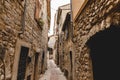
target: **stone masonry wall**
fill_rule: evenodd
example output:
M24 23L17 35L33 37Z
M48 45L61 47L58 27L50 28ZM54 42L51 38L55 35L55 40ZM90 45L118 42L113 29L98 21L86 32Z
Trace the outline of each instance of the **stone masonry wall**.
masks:
M118 0L89 0L87 4L77 19L74 24L74 39L73 39L75 47L75 79L73 80L93 80L92 69L91 64L91 60L89 56L89 49L86 45L86 43L89 39L92 36L98 32L102 30L106 30L105 29L110 27L111 23L113 25L120 25L120 1Z
M40 0L43 2L41 3L45 5L42 5L42 9L41 10L43 14L41 17L43 19L44 23L43 30L42 29L41 39L42 37L41 42L42 48L45 53L47 53L48 43L48 31L49 27L50 27L48 18L49 18L51 17L48 17L47 8L47 0ZM45 71L47 67L47 54L45 54L45 63L43 69L43 71Z
M23 8L24 7L17 2L11 1L4 1L2 0L0 3L1 8L0 11L0 46L4 47L5 49L5 54L2 55L5 55L6 58L4 58L5 66L6 70L5 68L6 73L5 74L7 79L11 79L12 75L12 70L14 58L15 50L15 45L17 40L18 32L20 31L21 27L21 22L20 24L21 18L20 16L22 15ZM4 80L3 78L2 80Z
M4 55L3 59L5 66L5 74L6 80L11 80L12 76L13 67L15 56L15 51L17 40L19 39L24 42L31 45L30 53L27 55L31 57L32 61L29 66L30 66L30 74L34 73L33 72L34 64L34 58L35 52L43 53L44 50L46 54L47 52L47 37L48 29L47 16L47 9L46 0L44 0L43 4L43 10L40 11L44 14L42 18L44 19L44 23L43 30L40 28L34 19L35 5L35 0L27 0L26 5L25 25L25 27L23 28L24 32L22 34L22 23L21 23L23 20L24 5L25 1L17 0L1 0L0 3L0 52L2 48L3 49L5 50L5 53L1 55ZM46 60L44 58L44 64L46 64ZM0 80L5 80L1 78L1 74L0 76ZM46 10L46 11L42 11L45 10ZM40 59L39 62L41 61ZM46 67L45 65L44 67Z
M72 80L71 79L73 76L73 64L74 66L73 62L74 58L73 57L74 57L73 44L71 40L66 40L68 41L64 41L64 52L63 56L64 54L63 61L64 59L63 63L64 61L63 69L67 71L68 71L68 76L66 76L68 80ZM70 51L72 54L72 55L70 58ZM71 58L72 57L72 64L71 62ZM64 73L65 73L65 72L64 71Z
M74 46L74 45L72 41L72 28L70 22L70 18L68 19L65 20L65 21L67 25L66 26L65 30L62 32L64 33L63 38L63 50L62 48L63 52L63 71L67 79L68 80L74 80L73 77L74 73L73 75L73 67L74 63L73 65L74 61L73 63L74 59L74 48L73 50ZM67 30L68 33L66 33ZM67 22L68 20L69 22ZM66 75L67 74L69 75Z

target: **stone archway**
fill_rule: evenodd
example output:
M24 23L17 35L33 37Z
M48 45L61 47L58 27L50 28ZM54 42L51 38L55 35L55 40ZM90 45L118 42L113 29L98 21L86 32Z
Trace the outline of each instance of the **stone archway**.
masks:
M86 43L90 50L90 56L92 61L93 75L94 80L120 80L120 78L118 73L120 72L120 55L119 57L120 51L120 26L115 26L111 25L111 27L105 30L101 31L97 33L89 39L87 43Z

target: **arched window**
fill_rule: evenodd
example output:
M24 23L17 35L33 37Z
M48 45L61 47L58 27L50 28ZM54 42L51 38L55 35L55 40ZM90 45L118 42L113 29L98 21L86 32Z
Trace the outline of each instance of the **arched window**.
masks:
M117 27L112 25L111 27L105 30L101 31L97 33L88 40L87 44L90 49L90 56L92 60L93 76L94 80L120 80L119 74L120 70L120 62L119 64L120 58L119 54L120 52L120 27Z

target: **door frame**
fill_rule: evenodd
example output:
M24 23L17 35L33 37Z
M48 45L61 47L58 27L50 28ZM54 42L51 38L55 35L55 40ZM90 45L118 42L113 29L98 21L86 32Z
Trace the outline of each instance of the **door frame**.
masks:
M21 47L22 46L29 48L28 55L29 55L31 47L31 44L28 43L19 39L17 39L15 50L15 54L13 66L12 73L12 80L17 80L17 78L18 68L20 55ZM25 76L26 78L26 75Z

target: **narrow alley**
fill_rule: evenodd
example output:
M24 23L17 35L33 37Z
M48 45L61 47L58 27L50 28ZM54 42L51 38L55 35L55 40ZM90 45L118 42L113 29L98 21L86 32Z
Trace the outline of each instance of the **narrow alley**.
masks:
M0 0L0 80L120 80L119 74L120 70L120 55L119 57L120 51L120 0Z
M61 72L60 68L58 68L54 62L54 60L50 59L52 60L48 60L48 64L47 69L44 75L42 75L42 77L38 80L66 80L65 76L64 76L63 72Z

